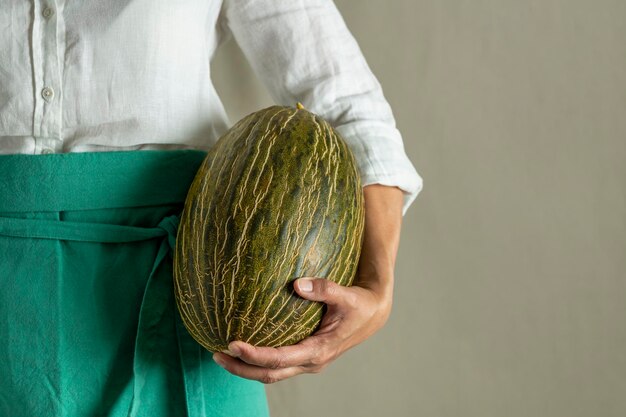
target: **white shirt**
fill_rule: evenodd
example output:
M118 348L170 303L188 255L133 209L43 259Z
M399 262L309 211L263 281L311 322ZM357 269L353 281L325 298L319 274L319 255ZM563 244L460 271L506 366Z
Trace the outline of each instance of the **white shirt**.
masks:
M331 0L190 0L168 1L140 0L33 0L0 0L0 154L30 154L147 149L209 149L231 124L210 78L210 62L218 45L232 35L278 104L294 106L298 100L309 110L328 120L348 143L358 163L364 185L376 183L400 187L405 193L403 214L422 188L422 180L407 157L389 105L376 78L371 72L354 38Z

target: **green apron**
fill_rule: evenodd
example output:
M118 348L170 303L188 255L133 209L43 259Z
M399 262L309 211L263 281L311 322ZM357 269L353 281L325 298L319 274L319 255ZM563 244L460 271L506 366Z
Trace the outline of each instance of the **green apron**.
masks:
M187 191L206 153L198 150L168 150L70 153L45 155L0 155L0 416L32 417L135 416L163 417L188 416L258 417L269 415L264 387L261 383L233 376L213 362L212 355L192 339L181 322L173 298L171 249L174 245L179 218Z

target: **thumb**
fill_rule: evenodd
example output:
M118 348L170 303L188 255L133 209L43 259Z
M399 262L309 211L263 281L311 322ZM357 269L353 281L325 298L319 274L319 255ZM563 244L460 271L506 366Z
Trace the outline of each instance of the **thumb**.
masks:
M294 287L298 294L302 297L309 300L323 302L328 305L334 305L339 303L342 298L344 298L347 288L327 279L319 278L312 278L307 277L297 279L294 284Z

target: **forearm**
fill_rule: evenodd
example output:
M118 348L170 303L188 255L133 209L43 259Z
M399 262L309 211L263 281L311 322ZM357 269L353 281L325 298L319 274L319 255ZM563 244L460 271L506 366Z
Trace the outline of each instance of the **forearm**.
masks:
M365 207L365 226L363 246L359 264L358 281L354 284L370 289L390 302L393 289L394 269L400 238L400 233L402 218L403 193L399 188L374 184L364 187Z

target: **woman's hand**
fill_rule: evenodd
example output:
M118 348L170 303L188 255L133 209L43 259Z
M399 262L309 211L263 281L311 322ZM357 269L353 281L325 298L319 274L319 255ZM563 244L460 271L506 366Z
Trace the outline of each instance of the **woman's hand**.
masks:
M323 302L328 306L319 329L313 334L295 345L276 348L266 347L256 347L240 341L231 342L227 353L216 353L212 356L216 362L235 375L269 384L303 373L318 373L344 352L367 339L385 324L391 311L393 291L393 272L399 242L402 213L403 194L398 188L379 185L372 185L364 187L365 207L365 225L363 246L355 281L352 287L344 287L322 278L301 278L295 281L294 288L301 297L311 300Z

